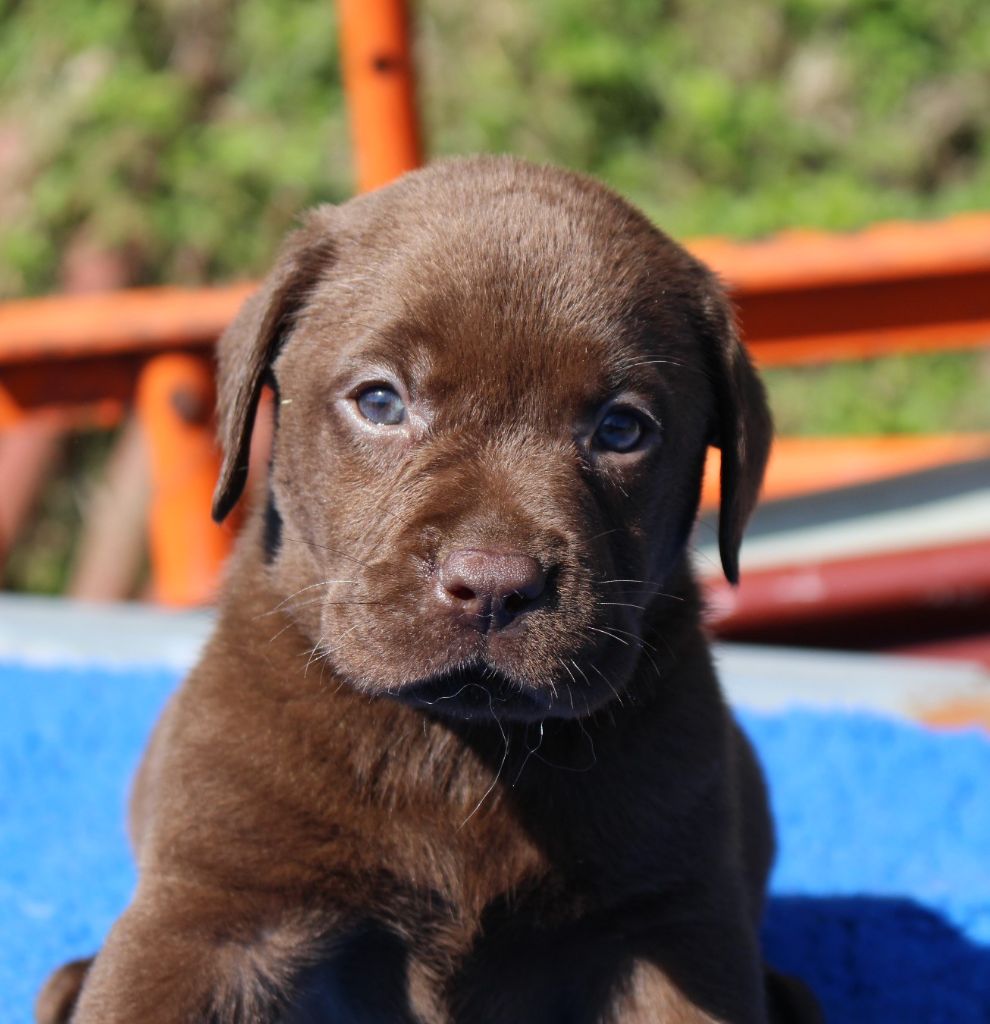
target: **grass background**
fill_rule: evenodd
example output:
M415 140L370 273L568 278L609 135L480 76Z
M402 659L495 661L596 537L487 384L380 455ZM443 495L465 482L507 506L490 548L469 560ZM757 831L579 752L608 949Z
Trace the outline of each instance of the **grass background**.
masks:
M421 0L413 5L424 130L431 154L507 151L592 172L624 193L676 237L717 234L751 239L796 224L844 231L886 218L926 218L990 207L990 5L984 0L642 0ZM202 283L259 274L299 210L316 201L341 201L353 188L332 0L58 0L0 0L0 298L105 284ZM990 429L990 361L985 353L885 359L856 365L772 371L767 377L779 426L787 433L875 433ZM61 586L91 482L108 446L105 436L75 438L5 573L5 586L53 591Z
M716 233L750 237L794 224L849 229L881 218L930 216L990 205L990 9L984 0L658 0L421 0L413 3L423 114L431 154L502 150L587 170L613 184L676 236ZM260 271L301 206L345 198L352 185L332 0L58 0L2 0L0 21L0 293L34 293L59 287L69 250L84 246L114 253L129 283L198 282Z

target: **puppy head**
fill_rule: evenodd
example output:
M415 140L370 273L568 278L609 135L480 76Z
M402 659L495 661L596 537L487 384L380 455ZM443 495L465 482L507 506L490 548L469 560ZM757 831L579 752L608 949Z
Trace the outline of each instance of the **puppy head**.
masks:
M503 158L443 162L339 208L318 208L288 241L272 273L225 334L220 347L220 419L225 458L213 512L221 520L241 494L255 401L266 378L275 385L279 412L270 477L268 571L300 624L338 675L358 689L465 717L493 714L521 718L586 715L622 692L643 653L643 631L662 609L667 580L680 565L696 510L706 447L722 447L721 554L726 575L735 582L742 531L756 498L771 437L763 390L734 331L731 312L713 275L615 195L584 177Z

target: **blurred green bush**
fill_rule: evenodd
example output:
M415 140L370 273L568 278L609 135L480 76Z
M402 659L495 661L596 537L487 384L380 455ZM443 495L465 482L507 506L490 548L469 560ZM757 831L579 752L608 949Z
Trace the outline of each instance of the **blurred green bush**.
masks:
M727 5L708 0L423 0L414 4L423 107L431 153L509 151L590 171L619 188L677 236L710 233L750 236L795 224L845 228L892 216L924 216L990 205L990 6L983 0L737 0ZM127 283L204 281L258 272L298 209L317 200L342 200L352 189L332 0L57 0L7 0L0 13L0 295L35 293L59 287L72 252L112 252Z
M331 4L290 0L58 0L26 0L8 5L0 21L0 201L0 218L4 225L0 254L0 292L14 295L58 288L73 248L116 254L127 283L208 281L259 270L297 211L317 198L341 199L347 192L347 151Z

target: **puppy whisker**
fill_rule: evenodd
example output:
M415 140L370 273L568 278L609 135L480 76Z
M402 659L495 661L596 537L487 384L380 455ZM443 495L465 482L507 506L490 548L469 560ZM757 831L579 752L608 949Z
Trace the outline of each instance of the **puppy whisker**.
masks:
M586 729L582 719L578 717L577 722L579 729L588 741L591 751L592 760L589 769L594 767L597 763L597 755L593 738Z
M622 697L619 692L612 683L597 666L592 663L590 666L602 679L605 683L607 687L611 690L620 706L625 706Z
M284 624L275 634L270 637L268 641L269 645L272 644L288 630L296 624L291 620Z
M460 687L457 691L451 694L442 695L432 700L427 700L424 698L417 698L418 701L429 706L433 706L442 701L455 699L466 690L473 687L479 688L488 693L485 689L475 682L467 682ZM489 692L489 700L491 696Z
M656 652L656 648L643 638L629 631L618 628L620 627L611 626L612 630L616 633L629 637L633 642L650 649Z
M585 680L586 684L590 682L587 675L584 671L580 666L576 660L571 659L571 663L575 669L581 676Z
M616 640L626 646L629 646L629 643L611 631L598 628L597 627L587 626L586 629L600 634L608 636L613 639Z
M539 750L542 745L544 737L544 723L541 719L538 724L539 728L539 738L535 747L530 747L525 737L528 736L528 727L525 734L523 742L527 749L527 753L521 764L514 780L510 788L515 788L518 784L525 768L535 753Z
M649 661L658 679L662 679L663 677L661 670L650 652L646 648L641 648L641 652ZM668 647L668 651L671 655L672 659L674 658L673 654Z
M572 682L576 685L576 678L569 668L567 664L562 658L557 658L558 661L562 666L569 676Z
M495 712L490 691L489 693L489 709L503 740L503 752L501 760L492 783L482 795L480 799L473 809L461 823L457 830L460 831L481 807L498 784L509 753L509 742L508 737L502 724Z
M656 596L661 596L682 602L686 599L681 595L674 594L658 589L661 585L656 581L645 580L629 578L600 579L595 582L601 585L631 584L636 586L636 589L646 593L651 593Z
M289 614L295 613L316 605L324 605L328 607L338 607L379 605L383 603L378 601L347 600L335 601L327 601L322 595L303 601L297 602L287 606L281 610Z
M587 539L589 544L594 541L601 538L621 531L622 527L616 527L601 532Z
M281 609L296 597L301 594L314 589L337 584L353 584L357 582L353 580L323 580L300 588L287 596L267 612L261 613L254 619L262 618L275 613Z
M347 629L336 638L333 647L326 648L325 653L329 654L337 652L341 649L341 641L347 636L359 627L362 623L356 623Z
M349 560L367 569L371 568L370 564L344 551L338 547L322 544L304 537L298 536L291 536L283 529L282 536L282 540L292 543L302 544L308 547L329 552Z

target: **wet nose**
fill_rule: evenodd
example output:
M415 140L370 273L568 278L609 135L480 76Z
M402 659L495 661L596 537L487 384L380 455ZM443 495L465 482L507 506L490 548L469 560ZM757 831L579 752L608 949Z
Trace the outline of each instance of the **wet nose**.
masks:
M469 617L470 624L481 631L503 628L536 605L546 586L546 575L540 564L533 558L521 552L474 549L459 549L450 553L441 564L439 575L440 597L451 610Z

